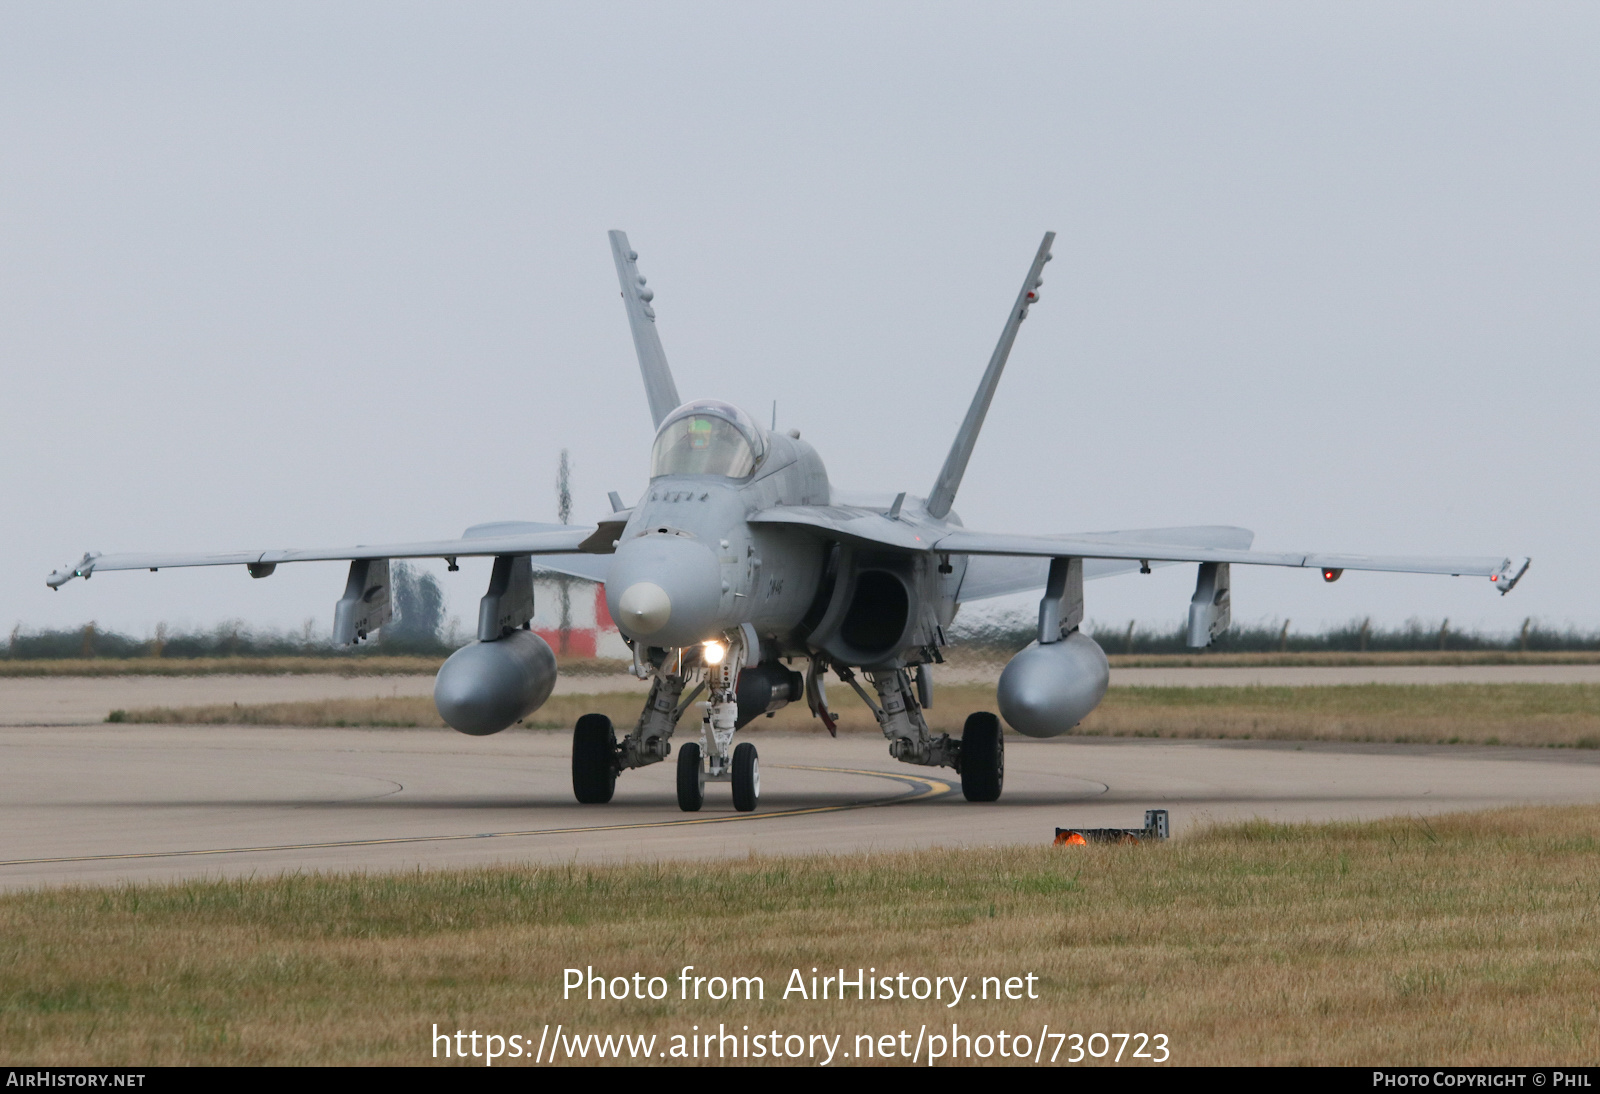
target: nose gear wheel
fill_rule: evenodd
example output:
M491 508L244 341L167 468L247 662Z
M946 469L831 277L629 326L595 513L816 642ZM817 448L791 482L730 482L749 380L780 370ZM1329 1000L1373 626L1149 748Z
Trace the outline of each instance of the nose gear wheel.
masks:
M756 747L751 742L743 742L734 749L732 768L732 790L735 809L742 812L749 812L755 809L759 801L760 785L759 766Z

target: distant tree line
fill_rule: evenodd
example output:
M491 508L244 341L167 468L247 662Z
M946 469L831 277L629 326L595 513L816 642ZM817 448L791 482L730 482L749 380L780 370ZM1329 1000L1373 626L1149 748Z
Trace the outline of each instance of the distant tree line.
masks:
M241 621L226 622L209 630L181 632L159 625L153 637L139 638L99 628L93 623L70 629L14 629L0 657L11 660L166 657L183 658L380 655L385 654L446 655L470 639L447 632L442 589L435 577L403 562L391 566L394 619L374 640L352 649L334 646L328 633L308 625L295 633L250 627ZM1291 632L1288 621L1235 626L1216 639L1210 649L1216 652L1519 651L1534 652L1600 650L1600 631L1555 628L1529 619L1516 632L1491 634L1453 629L1448 619L1435 623L1413 620L1391 629L1360 620L1318 632ZM1111 654L1193 653L1186 644L1186 626L1165 628L1132 622L1120 625L1089 621L1084 628ZM1035 621L1021 615L966 624L960 617L950 633L953 643L1013 653L1035 638Z
M384 654L445 655L464 643L445 631L443 592L435 576L403 562L391 565L393 620L374 640L352 649L334 646L327 631L316 630L311 623L293 632L251 627L241 621L226 622L206 631L173 631L162 623L151 638L140 638L99 628L93 623L70 629L13 629L2 656L10 660L159 657L176 659L191 658L302 656L338 656Z
M1570 626L1562 630L1528 619L1514 633L1486 633L1453 629L1447 619L1436 622L1413 620L1394 628L1371 625L1370 620L1355 620L1340 626L1316 632L1291 632L1287 621L1234 626L1215 639L1209 649L1221 653L1305 652L1514 651L1538 652L1600 650L1600 631L1580 631ZM1194 652L1187 645L1187 626L1182 624L1167 629L1133 622L1121 625L1088 621L1084 627L1109 654L1160 654ZM953 641L998 650L1018 650L1036 637L1036 622L1019 616L962 627L959 617L951 635Z

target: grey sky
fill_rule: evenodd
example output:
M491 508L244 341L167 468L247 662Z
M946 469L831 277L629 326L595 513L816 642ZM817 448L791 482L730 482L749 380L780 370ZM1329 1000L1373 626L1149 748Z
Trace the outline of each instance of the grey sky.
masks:
M1593 495L1600 230L1600 9L1591 4L616 5L278 4L0 5L0 356L7 380L0 618L42 626L252 623L327 627L344 567L308 563L253 582L240 569L109 575L51 594L43 577L82 551L334 544L450 535L479 520L553 518L557 452L573 450L576 520L594 519L612 488L631 500L643 486L651 431L604 232L628 230L656 294L661 333L684 397L721 396L805 431L841 488L927 492L1042 231L1060 232L1040 304L1025 325L956 507L970 526L1029 532L1228 522L1254 528L1260 548L1535 555L1527 582L1503 602L1483 581L1353 574L1329 587L1309 573L1247 570L1234 575L1235 618L1397 622L1416 616L1507 630L1526 616L1600 627ZM1104 621L1178 619L1193 580L1186 569L1093 584L1088 614ZM468 565L445 581L453 613L471 616L488 567Z

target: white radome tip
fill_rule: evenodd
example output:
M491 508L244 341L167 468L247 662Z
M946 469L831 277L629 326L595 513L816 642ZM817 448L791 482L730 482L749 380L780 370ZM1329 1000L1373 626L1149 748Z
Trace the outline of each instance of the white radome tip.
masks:
M618 606L622 618L618 621L627 630L636 634L649 635L661 630L667 623L671 614L671 600L665 590L651 582L637 582L627 588L619 599Z

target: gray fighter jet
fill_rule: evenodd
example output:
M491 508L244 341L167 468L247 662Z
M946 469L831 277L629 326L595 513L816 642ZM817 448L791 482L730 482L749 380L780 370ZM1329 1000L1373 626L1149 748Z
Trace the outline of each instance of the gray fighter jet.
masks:
M994 801L1004 785L1004 743L999 716L972 712L959 739L931 732L922 712L932 704L931 666L939 663L960 603L1041 588L1037 639L1007 663L996 690L1000 715L1017 732L1041 738L1066 733L1100 703L1109 682L1108 659L1081 629L1084 580L1164 564L1199 564L1188 620L1188 644L1204 648L1229 625L1232 564L1308 567L1333 582L1347 569L1484 576L1504 595L1528 569L1528 558L1436 558L1256 552L1248 529L1214 526L1060 535L995 534L965 529L952 506L1020 325L1036 302L1055 234L1044 236L947 458L926 498L900 493L886 504L849 504L832 490L821 458L797 431L769 431L733 405L712 400L681 403L657 332L650 290L624 233L613 231L612 250L656 432L647 491L631 508L612 492L613 515L595 526L505 523L474 526L458 539L330 549L257 550L214 555L89 554L47 578L52 587L101 571L242 564L257 579L290 561L349 560L348 581L335 612L335 641L354 644L390 620L389 560L408 558L494 557L490 586L480 605L477 640L453 654L438 673L433 696L443 720L468 735L497 733L534 712L550 694L558 671L552 650L532 631L534 556L544 568L604 581L609 611L632 650L632 673L651 682L643 712L621 740L605 715L587 714L574 726L572 784L580 803L607 803L622 771L667 760L678 725L692 708L699 731L677 748L677 798L681 810L700 810L707 780L730 781L736 810L756 809L761 785L756 747L734 741L737 730L763 714L800 700L833 732L823 679L831 671L869 706L898 761L955 768L968 801Z

